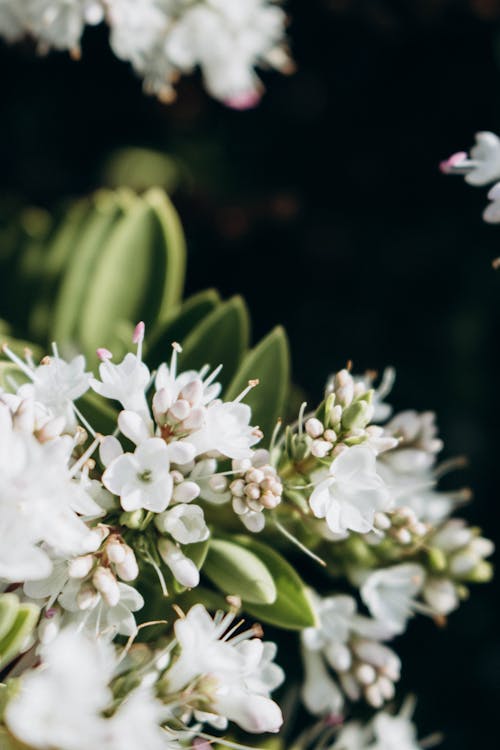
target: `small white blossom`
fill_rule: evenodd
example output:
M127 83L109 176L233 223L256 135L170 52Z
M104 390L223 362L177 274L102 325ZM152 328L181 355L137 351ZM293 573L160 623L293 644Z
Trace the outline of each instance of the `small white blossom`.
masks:
M170 502L173 490L173 481L170 471L169 450L164 441L159 438L150 438L138 446L133 454L127 453L120 455L110 463L103 475L102 481L106 488L114 494L120 496L120 501L124 510L131 511L142 508L159 514L166 509Z
M383 623L396 634L404 631L407 621L419 606L416 600L422 589L425 581L425 571L421 566L415 563L403 563L374 571L368 575L361 588L361 597L369 609L372 616Z
M365 533L373 529L375 512L389 510L390 500L388 491L383 481L376 471L376 456L368 447L361 445L344 450L330 465L328 478L319 483L313 491L309 500L312 511L317 518L325 518L331 532L342 534L349 530Z
M251 411L249 405L238 402L224 402L216 400L212 402L206 409L203 427L190 435L189 441L195 448L197 455L214 451L228 458L237 459L249 458L252 454L251 447L261 439L262 435L250 425Z
M227 639L222 639L234 618L232 614L212 619L202 605L194 605L184 618L175 623L175 635L181 651L166 675L169 690L175 693L198 679L202 681L206 678L205 690L208 694L211 712L235 722L246 731L259 733L279 731L282 721L280 709L269 697L270 692L283 681L283 672L273 661L276 650L274 644L264 643L257 638L251 638L254 632L248 631L243 639L242 635Z
M442 172L446 174L464 174L466 183L476 186L482 186L500 179L500 139L493 132L483 131L476 134L476 144L470 149L470 159L465 152L459 152L442 162L440 166Z

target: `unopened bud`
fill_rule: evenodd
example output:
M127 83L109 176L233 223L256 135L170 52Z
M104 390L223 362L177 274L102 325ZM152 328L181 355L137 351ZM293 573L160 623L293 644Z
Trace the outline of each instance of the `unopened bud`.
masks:
M101 595L108 605L112 607L117 605L120 599L120 591L116 579L110 570L106 568L98 567L94 573L92 578L92 582L95 588Z
M69 578L80 579L85 578L90 572L94 564L95 560L92 555L86 555L74 559L69 562L68 571Z
M135 555L133 551L128 545L124 545L125 552L125 556L122 562L116 564L115 568L118 575L123 581L131 581L136 579L140 573Z
M318 438L322 435L324 431L324 427L322 423L319 419L315 418L311 418L306 421L305 425L305 429L307 433L310 437L314 439Z

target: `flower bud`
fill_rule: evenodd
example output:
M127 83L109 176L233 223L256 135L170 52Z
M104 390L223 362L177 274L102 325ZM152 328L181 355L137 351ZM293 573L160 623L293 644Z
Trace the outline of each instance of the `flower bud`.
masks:
M184 555L184 553L174 544L165 538L158 540L158 550L160 555L165 563L170 569L175 578L180 584L189 588L193 588L197 586L199 582L199 572L196 566L192 560Z
M318 438L322 435L324 431L324 427L322 423L319 419L315 418L311 418L306 421L305 425L305 429L307 433L310 437L314 439Z
M108 605L112 607L117 605L120 599L120 591L116 579L110 570L99 566L94 573L92 578L92 582L95 588L101 595Z
M85 578L90 572L96 559L91 555L86 555L84 556L78 557L70 561L68 567L68 574L70 578L81 579Z
M133 550L128 545L124 545L125 555L123 560L115 565L115 568L118 575L123 581L131 581L136 579L139 574L139 570L136 558Z

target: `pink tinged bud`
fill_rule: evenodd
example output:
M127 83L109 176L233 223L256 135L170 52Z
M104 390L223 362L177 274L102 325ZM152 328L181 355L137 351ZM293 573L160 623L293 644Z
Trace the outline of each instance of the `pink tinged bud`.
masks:
M315 440L311 447L311 454L317 458L322 458L326 457L333 447L332 443L328 441L322 440Z
M382 676L378 678L377 684L378 686L383 698L387 701L392 700L395 694L395 688L393 682L386 677Z
M108 605L112 607L116 606L120 599L120 591L115 577L109 569L100 567L94 573L92 580L94 586Z
M94 557L91 555L81 556L70 561L68 568L68 573L70 578L79 579L85 578L90 572L94 564Z
M96 351L99 360L103 362L112 359L113 355L108 349L104 348L98 348Z
M224 100L224 104L230 108L239 111L243 111L254 108L258 105L261 99L261 94L255 90L252 90L240 93Z
M142 321L136 325L134 332L132 341L135 344L143 343L142 342L144 339L145 327L145 323Z
M125 556L123 561L115 565L115 568L118 575L123 581L131 581L136 579L140 573L135 555L131 548L125 545Z
M234 459L232 462L232 467L233 471L240 473L244 473L252 469L252 461L246 457L242 459Z
M449 158L440 162L439 167L440 171L444 174L448 174L452 173L454 167L458 166L459 164L467 159L467 152L457 152L449 157Z
M365 697L367 702L374 708L378 709L383 705L384 701L381 691L378 684L373 684L366 688L365 693Z
M249 508L245 500L240 497L233 497L232 505L234 512L238 515L244 515L249 512Z
M170 569L177 581L188 588L195 588L200 582L199 572L194 562L183 553L175 544L164 538L158 540L158 550L160 555L165 563Z

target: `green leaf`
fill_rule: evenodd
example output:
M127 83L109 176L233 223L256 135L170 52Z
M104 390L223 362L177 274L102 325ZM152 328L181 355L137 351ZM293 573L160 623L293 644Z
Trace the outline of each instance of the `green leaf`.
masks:
M268 445L278 418L285 417L284 410L289 387L290 371L290 361L288 341L283 328L277 326L252 350L245 357L238 371L229 386L225 395L226 400L233 400L248 384L248 380L259 379L259 385L246 396L245 401L252 409L252 423L259 426L264 433L264 439L262 445Z
M266 606L260 605L252 602L244 601L244 609L251 615L261 621L288 630L299 630L317 625L316 617L305 584L293 568L282 556L269 546L250 537L239 535L233 540L259 558L269 571L276 585L277 595L275 602Z
M45 341L49 335L54 301L63 271L79 240L87 219L92 209L91 202L87 197L64 207L62 217L57 221L54 231L48 239L43 250L43 254L36 268L36 289L37 295L32 300L28 321L28 330L30 335L38 341Z
M124 198L120 194L102 191L94 196L92 208L87 214L86 219L73 246L70 260L67 265L54 306L51 334L62 347L69 342L74 343L77 336L80 312L90 284L92 284L94 267L101 252L112 231L125 214L125 209L133 204L136 199Z
M167 318L169 313L181 301L184 287L186 264L186 242L179 216L172 203L164 191L158 188L152 188L142 197L155 211L163 232L165 247L164 289L157 317L157 321L161 322ZM155 273L160 269L154 269Z
M21 743L17 740L4 728L0 727L0 746L1 750L29 750L28 746Z
M98 346L111 347L117 321L123 320L133 324L143 319L148 328L165 319L169 310L178 304L184 277L184 245L178 217L167 198L161 191L151 191L142 199L137 199L130 211L119 221L93 264L93 272L81 307L78 334L87 355L95 361L95 351Z
M13 593L6 593L1 595L0 596L0 641L6 636L14 625L17 615L19 607L19 600Z
M228 384L236 371L248 347L249 337L249 319L247 309L241 297L236 296L221 304L211 313L182 341L183 351L180 357L180 369L185 370L193 369L198 370L206 364L215 367L222 363L224 368L217 379L223 386Z
M220 590L229 595L237 595L246 603L266 605L272 604L276 599L276 587L271 574L265 563L251 551L232 541L221 539L212 539L209 548L203 571L207 576Z
M195 327L199 323L215 309L220 304L220 297L217 291L212 288L194 295L187 299L176 313L172 314L162 327L157 327L151 335L147 337L147 360L153 368L161 362L168 360L171 355L171 346L173 342L179 342L186 338Z
M40 611L36 605L28 603L19 604L15 620L8 632L0 641L0 669L14 659L24 648L28 638L34 629L38 620Z

